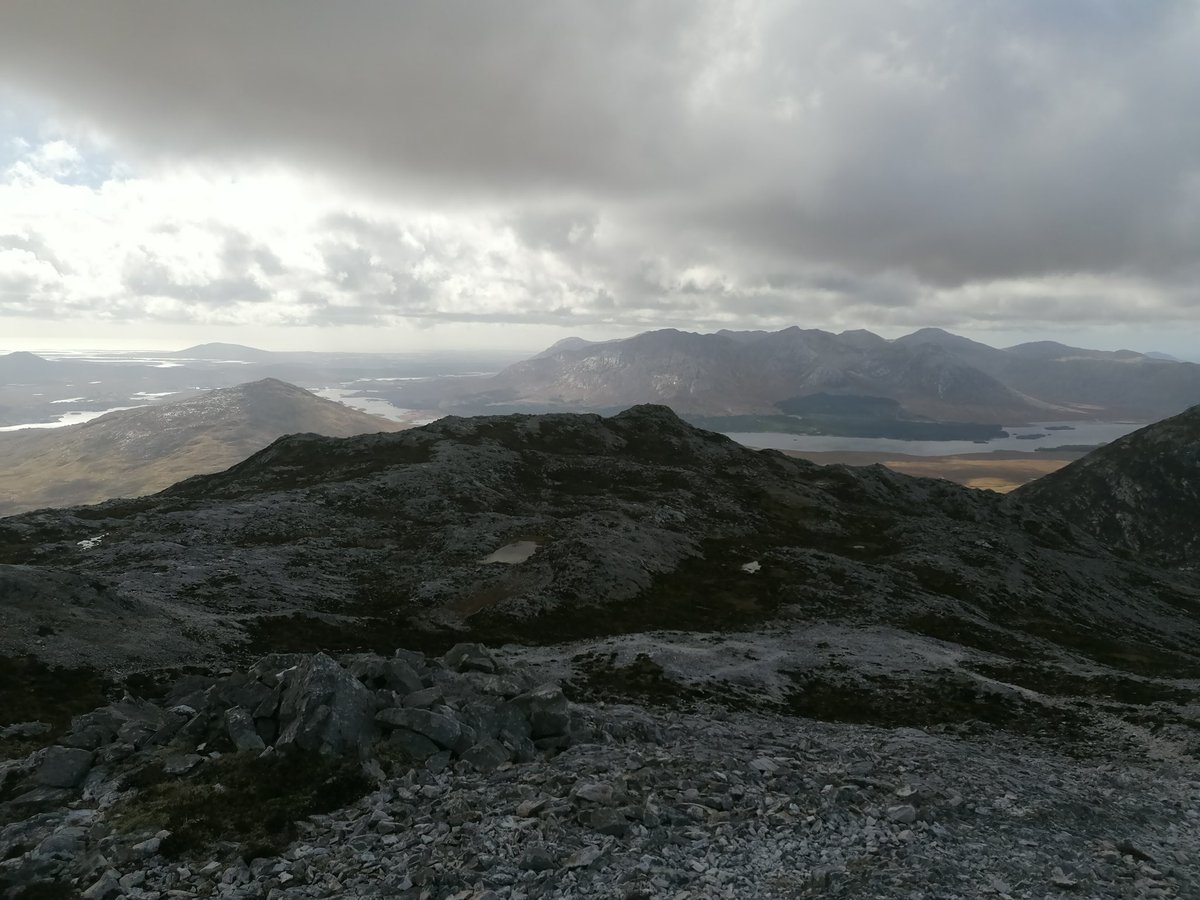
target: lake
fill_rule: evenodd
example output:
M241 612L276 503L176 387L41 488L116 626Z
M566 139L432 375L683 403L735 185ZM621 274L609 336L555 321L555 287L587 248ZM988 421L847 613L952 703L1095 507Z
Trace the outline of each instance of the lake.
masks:
M998 451L1032 451L1041 448L1051 449L1067 445L1098 445L1108 443L1145 426L1145 423L1091 421L1038 422L1019 426L1003 426L1010 436L982 442L964 441L909 441L881 438L842 437L825 435L799 435L769 432L727 433L728 437L752 448L809 451L861 451L931 456ZM1021 435L1042 435L1041 437L1021 439Z

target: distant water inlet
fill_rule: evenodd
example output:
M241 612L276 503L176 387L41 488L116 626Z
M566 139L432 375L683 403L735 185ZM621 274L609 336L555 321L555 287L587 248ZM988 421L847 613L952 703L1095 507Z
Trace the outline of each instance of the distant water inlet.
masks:
M325 387L312 392L325 399L336 401L359 411L396 421L416 425L427 424L435 419L418 415L415 410L396 406L383 398L366 396L362 389L341 387ZM379 381L401 379L374 379Z
M489 555L479 560L479 564L499 563L511 565L522 563L528 559L535 553L540 545L535 541L526 540L510 543L501 547Z
M869 438L826 435L801 435L775 432L727 433L729 437L749 447L815 452L820 451L867 451L925 456L935 456L1003 450L1020 451L1047 450L1066 445L1095 447L1110 442L1145 426L1139 423L1090 421L1049 422L1003 427L1009 437L995 438L985 442L963 441L911 441L886 438Z
M0 432L10 432L28 429L41 429L56 428L86 423L109 413L138 408L144 404L140 404L136 406L118 406L96 411L72 411L58 416L55 420L48 422L25 423L5 426L0 426Z

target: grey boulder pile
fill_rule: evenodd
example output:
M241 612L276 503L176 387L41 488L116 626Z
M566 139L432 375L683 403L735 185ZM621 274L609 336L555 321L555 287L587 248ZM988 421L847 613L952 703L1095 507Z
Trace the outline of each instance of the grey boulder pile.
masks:
M136 773L155 766L169 779L188 779L228 753L258 756L282 753L341 755L361 760L364 772L377 780L384 778L378 757L433 771L449 769L487 773L561 752L586 729L557 684L536 684L520 672L504 671L485 647L459 644L441 659L405 650L390 658L363 653L336 660L324 654L277 654L265 657L246 670L180 678L157 703L129 696L73 719L70 728L52 746L0 764L0 896L7 897L22 886L48 880L83 887L85 897L131 896L132 886L107 875L115 861L155 852L164 835L122 835L106 817L106 811L137 801Z

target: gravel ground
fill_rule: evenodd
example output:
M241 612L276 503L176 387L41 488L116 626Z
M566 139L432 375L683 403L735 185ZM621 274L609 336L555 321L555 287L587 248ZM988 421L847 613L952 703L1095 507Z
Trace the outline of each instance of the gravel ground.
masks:
M556 898L560 897L789 898L822 896L895 898L1200 897L1200 765L1195 758L1074 758L1002 733L977 736L829 725L802 719L710 709L684 713L612 705L583 707L602 740L573 746L547 762L507 766L493 773L419 769L383 785L353 807L313 819L283 856L242 865L143 863L124 871L130 899L175 896L260 897Z

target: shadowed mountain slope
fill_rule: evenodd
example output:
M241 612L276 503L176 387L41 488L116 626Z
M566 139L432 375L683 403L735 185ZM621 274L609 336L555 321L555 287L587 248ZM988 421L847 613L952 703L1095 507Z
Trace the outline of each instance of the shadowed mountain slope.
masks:
M1200 405L1181 414L1132 433L1059 470L1013 491L1012 497L1032 507L1051 510L1108 545L1153 560L1179 564L1200 563Z
M154 492L191 475L222 470L288 433L307 432L343 437L369 432L398 430L398 424L348 408L282 381L266 379L231 388L212 391L179 401L111 413L83 424L53 429L33 429L0 434L0 453L5 461L0 470L0 515L47 506L67 506L124 496L137 496Z

